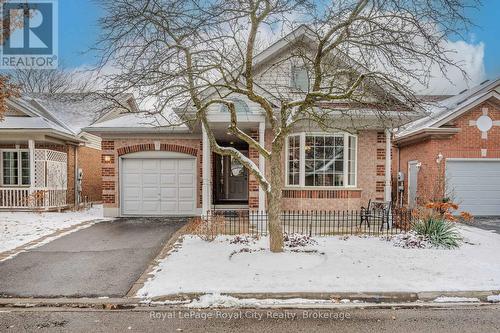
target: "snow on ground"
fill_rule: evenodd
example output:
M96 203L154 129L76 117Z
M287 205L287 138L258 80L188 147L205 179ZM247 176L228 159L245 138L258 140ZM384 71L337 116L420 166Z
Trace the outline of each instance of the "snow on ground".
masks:
M230 244L231 237L218 237L214 242L206 242L195 236L185 236L182 242L159 264L152 277L137 294L141 297L150 298L157 296L181 293L282 292L356 292L407 291L411 292L426 291L500 290L500 262L497 257L500 250L500 235L472 227L461 226L460 230L466 240L460 249L451 250L431 248L423 249L407 249L394 246L392 242L373 237L352 236L346 240L335 237L320 237L314 239L318 242L302 248L288 250L280 255L267 251L268 239L262 238L248 244Z
M500 303L500 294L498 295L491 295L487 297L487 301L493 303Z
M464 303L479 302L481 301L477 298L459 297L454 297L440 296L433 300L433 302L442 303L458 303L456 302Z
M62 229L87 221L103 218L102 205L97 205L92 208L75 212L70 211L66 212L45 212L41 213L31 212L0 212L0 252L8 251L42 237L53 233L60 229Z
M227 295L222 295L218 293L206 294L201 296L185 306L189 308L209 308L213 307L218 308L254 308L274 306L278 305L282 306L289 305L293 305L295 306L306 305L334 304L332 300L306 299L299 298L283 299L263 299L247 298L243 299L237 298Z

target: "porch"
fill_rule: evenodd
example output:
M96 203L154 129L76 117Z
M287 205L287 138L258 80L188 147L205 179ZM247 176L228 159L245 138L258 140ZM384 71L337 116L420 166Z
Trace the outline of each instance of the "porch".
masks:
M265 210L265 193L258 183L257 179L236 159L229 156L222 156L211 152L207 134L204 128L201 128L202 134L202 215L207 216L210 211L248 211L248 209ZM234 148L238 150L255 163L263 173L265 169L265 162L263 157L258 154L256 150L227 132L227 119L222 118L220 122L213 122L212 130L218 142L221 146ZM266 127L264 120L259 117L240 124L240 128L264 146L265 131Z
M32 139L22 141L13 139L1 139L0 144L0 209L11 210L48 210L62 208L67 206L67 172L68 158L63 145L59 146L45 142ZM61 147L57 151L55 147Z

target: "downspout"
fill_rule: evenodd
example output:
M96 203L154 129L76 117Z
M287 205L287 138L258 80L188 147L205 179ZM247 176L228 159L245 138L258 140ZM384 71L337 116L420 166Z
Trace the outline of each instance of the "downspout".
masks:
M78 162L78 145L76 145L74 149L75 149L74 160L74 203L76 210L78 207Z

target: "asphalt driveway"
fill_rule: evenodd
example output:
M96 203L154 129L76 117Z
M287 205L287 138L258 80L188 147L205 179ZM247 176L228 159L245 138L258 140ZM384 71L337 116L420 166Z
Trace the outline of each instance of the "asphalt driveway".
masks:
M480 217L475 217L474 219L474 223L471 225L485 230L487 230L492 231L498 234L500 234L500 216L482 216Z
M112 297L125 296L133 284L137 280L170 237L187 221L183 219L163 218L122 218L114 221L102 222L60 238L40 247L21 253L12 259L0 262L0 296L39 297L54 297L58 296L85 297L107 296Z

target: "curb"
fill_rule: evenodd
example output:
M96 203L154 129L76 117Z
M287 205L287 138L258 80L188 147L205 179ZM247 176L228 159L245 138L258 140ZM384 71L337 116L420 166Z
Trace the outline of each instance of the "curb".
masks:
M488 302L487 297L491 295L496 295L500 294L500 290L484 290L482 291L436 291L414 292L358 292L354 293L350 292L326 293L316 292L280 293L220 293L223 295L244 299L252 298L257 299L277 299L281 300L298 298L302 299L317 300L331 300L337 303L345 299L365 303L379 304L388 303L402 303L425 302L431 302L439 297L477 298L482 302ZM150 300L154 303L184 301L195 299L206 293L179 293L175 294L155 297Z
M272 304L264 306L258 306L254 308L291 309L326 309L334 307L373 308L411 308L432 307L439 308L457 306L477 306L500 305L500 303L487 302L487 296L500 294L500 289L491 291L459 291L455 292L449 291L409 292L385 292L381 293L367 292L349 293L345 292L337 293L223 293L223 295L230 296L241 299L273 299L282 300L299 298L313 300L332 301L327 303L309 304L295 303L283 304ZM147 308L151 307L185 309L181 304L185 304L205 293L180 293L158 297L148 300L136 297L110 298L103 297L93 298L0 298L0 308L77 308L113 310ZM467 302L459 300L452 302L438 303L432 301L439 296L469 298L477 298L479 302ZM341 301L342 300L349 300L349 302Z
M140 301L139 299L115 298L0 298L0 308L43 308L47 307L70 308L86 308L111 310L120 309L129 309L137 307Z

